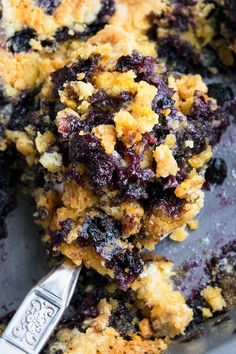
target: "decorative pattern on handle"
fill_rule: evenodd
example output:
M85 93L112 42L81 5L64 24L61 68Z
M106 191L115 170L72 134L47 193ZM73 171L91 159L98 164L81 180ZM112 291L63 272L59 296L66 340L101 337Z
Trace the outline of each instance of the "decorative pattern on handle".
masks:
M5 330L0 341L0 354L16 354L20 353L29 354L39 354L46 342L58 323L65 309L68 305L72 296L81 268L77 267L72 263L67 260L53 270L36 285L27 295Z
M27 346L29 349L34 350L38 343L40 339L44 334L50 324L53 317L57 316L59 308L53 304L43 298L39 297L38 295L34 295L33 299L29 303L26 309L24 314L19 318L18 322L11 330L10 336L14 339L14 342L17 342L25 347Z

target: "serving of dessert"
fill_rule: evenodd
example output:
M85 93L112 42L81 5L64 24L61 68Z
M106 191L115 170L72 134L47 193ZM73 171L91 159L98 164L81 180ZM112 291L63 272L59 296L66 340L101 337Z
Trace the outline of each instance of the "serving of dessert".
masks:
M0 63L0 163L1 233L5 232L4 221L12 204L12 172L23 190L33 198L35 203L34 218L43 234L42 241L46 244L48 257L60 260L64 255L78 265L84 265L74 299L77 304L72 315L64 317L44 353L64 354L101 353L160 353L166 349L171 339L184 333L194 317L193 311L171 279L174 273L172 261L154 252L155 246L168 236L174 241L184 241L188 228L197 229L196 217L204 205L204 188L211 182L222 183L227 174L224 160L214 158L213 148L227 128L235 106L233 88L213 80L219 75L233 75L235 67L236 41L236 28L228 8L221 1L175 0L2 0ZM206 319L227 306L220 287L208 285L201 294L208 306L201 311Z

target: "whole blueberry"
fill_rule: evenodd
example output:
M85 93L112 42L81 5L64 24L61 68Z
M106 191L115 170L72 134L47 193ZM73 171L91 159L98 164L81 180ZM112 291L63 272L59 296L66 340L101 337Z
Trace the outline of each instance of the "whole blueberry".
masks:
M208 167L205 173L205 178L207 182L214 184L222 184L227 176L227 166L225 161L221 158L215 158L211 159Z

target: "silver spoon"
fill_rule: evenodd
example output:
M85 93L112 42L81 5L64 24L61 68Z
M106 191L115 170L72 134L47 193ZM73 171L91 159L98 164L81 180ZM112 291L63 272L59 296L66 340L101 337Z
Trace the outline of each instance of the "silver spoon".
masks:
M0 340L0 354L38 354L44 346L55 328L68 305L74 292L75 288L81 268L76 266L68 259L54 269L37 284L28 294L20 306L5 330Z

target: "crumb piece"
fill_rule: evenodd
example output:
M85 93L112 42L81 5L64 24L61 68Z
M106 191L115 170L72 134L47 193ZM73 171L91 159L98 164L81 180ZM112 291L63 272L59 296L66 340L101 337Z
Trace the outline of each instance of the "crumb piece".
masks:
M205 307L203 307L201 308L202 314L202 316L205 318L209 318L213 316L213 315L210 309Z
M109 354L118 354L137 353L160 354L166 349L166 345L163 339L147 340L143 340L140 336L136 335L129 340L124 339L116 330L111 327L107 327L101 331L96 330L96 327L89 327L84 334L75 328L71 330L67 329L61 330L57 335L58 342L54 343L54 348L62 348L64 354L77 354L79 353L96 354L104 353ZM55 353L52 345L49 354Z
M176 229L171 233L169 237L170 237L170 239L174 241L181 242L185 240L188 236L188 233L185 227L187 226L185 225L183 226L182 226Z
M220 311L225 307L226 307L226 303L221 293L222 291L222 289L218 287L215 287L207 286L201 293L204 299L211 307L213 312Z
M13 131L7 130L6 134L7 138L8 139L16 144L16 147L19 152L26 157L26 160L29 165L33 165L35 158L35 153L34 144L29 135L25 132L17 131Z
M114 150L114 149L116 142L116 133L115 129L113 125L107 125L104 124L100 125L96 126L98 127L93 128L92 133L100 140L101 144L104 148L106 153L109 154L111 154Z
M188 220L187 224L189 228L189 229L194 231L198 229L199 225L199 220L195 219L193 219L189 221Z
M5 139L0 138L0 151L5 151L7 147L7 140Z
M173 156L172 152L168 146L163 144L159 145L161 146L156 147L155 152L154 150L153 155L155 159L157 164L156 171L156 176L165 178L171 175L175 176L176 175L178 170L178 166L176 161Z
M144 169L148 168L152 168L153 162L153 151L151 147L149 147L149 149L148 147L144 153L143 158L140 164L140 166Z
M46 132L42 134L39 132L38 131L37 136L35 139L35 144L37 149L40 154L44 153L55 141L55 138L53 134L49 131Z
M194 98L194 94L196 90L201 92L202 93L207 93L207 87L203 81L200 75L183 75L178 79L176 80L176 84L178 92L175 96L179 95L179 98L177 98L176 103L182 113L186 115L189 114L191 108L193 103Z
M194 141L192 140L186 140L185 143L185 147L188 147L192 149L194 146Z
M183 333L188 323L192 320L193 312L186 304L184 298L180 292L173 289L173 284L171 281L172 269L173 265L171 262L164 260L159 260L159 261L147 263L144 268L144 270L139 277L130 287L137 292L138 306L139 308L145 311L150 311L150 321L155 334L159 337L167 336L170 337Z
M153 334L154 334L149 321L149 320L145 318L143 319L139 322L139 329L142 337L146 339L147 339L153 336Z
M67 137L70 133L71 127L70 119L72 121L75 126L77 121L79 122L81 118L78 113L74 110L68 107L64 109L58 112L56 118L56 124L58 128L58 132L61 133L63 137Z
M101 88L107 92L109 94L114 95L118 95L123 91L127 91L133 94L135 94L137 89L138 84L134 82L134 78L137 77L133 71L129 71L125 73L113 72L112 73L106 72L102 72L96 75L94 79L95 81L95 85L97 88Z
M154 125L158 123L158 116L152 109L152 102L157 92L156 86L151 85L144 81L140 81L137 87L137 93L134 98L131 104L131 114L135 119L137 123L139 129L142 134L149 132L153 129Z
M192 201L198 198L198 192L201 188L205 180L203 177L193 172L190 176L181 183L175 190L175 194L178 198L182 199L186 199L188 201Z
M78 95L79 100L86 99L88 99L95 91L95 90L92 84L88 82L87 83L82 81L77 81L69 84L70 89L71 88L73 88L74 92Z
M165 143L170 149L171 149L175 147L176 142L176 138L174 134L169 134L166 136Z
M195 91L197 90L203 93L207 93L208 90L206 85L203 81L200 75L192 75L188 74L190 75L182 75L178 80L177 78L176 83L178 90L179 95L181 99L185 100L193 97Z
M45 191L42 189L38 189L35 193L34 197L36 202L37 210L44 210L46 211L45 216L42 220L39 216L36 220L37 224L38 224L46 229L49 228L50 223L51 223L54 212L58 202L58 196L57 192L53 190ZM37 211L36 210L36 215L37 213Z
M94 247L86 246L80 246L77 242L69 244L67 243L62 243L60 247L61 253L72 260L76 265L81 265L82 261L88 268L91 268L96 269L97 272L103 275L107 275L112 279L114 279L114 272L112 269L108 269L104 263L104 258L97 253L96 252L93 248Z
M82 81L73 81L67 84L64 84L64 89L61 91L59 91L60 99L62 103L75 110L77 110L76 109L78 105L78 101L82 101L81 105L82 104L86 104L88 99L95 91L95 90L92 84L88 82L89 83L86 83Z
M39 161L43 166L45 168L50 172L55 173L55 172L59 172L62 166L62 156L58 152L54 152L48 153L50 152L46 152L40 157Z
M76 212L81 212L95 204L96 204L97 199L90 189L84 186L78 185L74 182L67 182L69 183L65 183L64 190L64 192L62 196L62 200L65 206L71 208L75 209L78 211Z
M138 126L136 121L134 117L127 111L122 110L115 114L115 118L114 119L117 136L127 147L131 146L136 142L140 141L142 138L141 132L138 130Z
M140 231L142 224L141 225L142 218L144 214L144 210L140 205L138 202L125 202L121 204L121 208L123 212L122 223L122 228L124 235L130 236L136 234Z
M202 167L211 159L212 155L212 149L210 145L209 145L206 150L203 151L199 154L192 157L188 160L189 164L194 168L200 168Z

